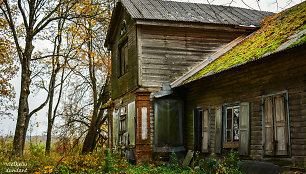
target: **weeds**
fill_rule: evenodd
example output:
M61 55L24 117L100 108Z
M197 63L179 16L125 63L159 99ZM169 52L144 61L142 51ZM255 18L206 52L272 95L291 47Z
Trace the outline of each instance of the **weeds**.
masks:
M142 165L133 165L129 163L123 158L121 156L119 152L115 150L111 152L110 150L100 149L92 153L85 155L80 155L80 151L77 150L72 153L57 152L56 146L55 145L50 156L45 156L44 148L44 144L28 144L24 157L20 158L11 156L10 154L12 146L12 142L0 142L0 173L4 173L8 170L13 171L19 170L24 170L28 172L37 174L44 173L66 174L73 173L124 173L128 174L147 173L157 174L162 173L197 173L201 174L220 173L242 173L240 169L238 155L233 152L229 153L227 157L221 160L219 160L212 158L197 160L198 156L194 161L192 167L182 167L182 166L175 153L171 153L169 157L170 161L158 166L150 163L146 163ZM195 170L193 166L199 165ZM74 147L74 149L81 149L78 147ZM24 164L21 166L17 165Z

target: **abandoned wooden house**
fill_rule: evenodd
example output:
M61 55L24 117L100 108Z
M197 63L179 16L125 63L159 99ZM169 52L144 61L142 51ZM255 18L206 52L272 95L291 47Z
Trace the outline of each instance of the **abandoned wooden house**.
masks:
M222 55L214 54L187 73L170 84L173 90L180 94L185 103L184 122L184 142L186 149L193 149L206 154L221 154L231 149L238 149L241 156L250 159L261 160L286 161L290 164L305 164L306 154L305 148L306 142L306 92L306 43L305 15L306 7L306 2L268 18L262 22L262 28L255 32L231 50Z
M254 159L263 159L266 155L270 157L279 155L283 158L305 161L305 118L300 114L305 113L305 88L305 61L303 61L305 53L305 46L282 50L257 60L256 54L248 54L248 46L238 47L251 39L255 39L256 33L262 30L260 21L274 13L264 12L234 7L156 0L120 0L114 9L105 43L106 47L111 51L112 69L111 79L113 108L109 118L109 144L111 148L119 148L124 150L128 159L139 162L152 159L154 155L160 152L185 152L190 149L209 154L221 154L230 148L238 148L241 155ZM238 48L245 50L238 54L243 63L233 58L222 63L224 55ZM261 51L271 51L270 47ZM289 127L289 119L294 128ZM222 64L227 65L225 70Z

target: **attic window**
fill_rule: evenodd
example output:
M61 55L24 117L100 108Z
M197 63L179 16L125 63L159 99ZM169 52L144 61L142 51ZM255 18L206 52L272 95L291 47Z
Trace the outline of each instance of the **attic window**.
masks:
M126 29L126 22L124 19L121 26L120 35L121 35L125 34L127 30Z

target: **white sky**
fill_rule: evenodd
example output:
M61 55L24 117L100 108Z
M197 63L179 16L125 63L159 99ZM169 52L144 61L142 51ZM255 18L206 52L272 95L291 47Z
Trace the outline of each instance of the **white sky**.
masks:
M303 0L258 0L260 1L254 0L174 0L177 1L184 2L207 3L218 5L228 5L228 3L232 1L231 6L246 8L250 7L254 9L259 10L258 4L259 4L261 11L268 11L277 13L281 11L285 8L288 8L299 3L303 2ZM31 124L38 122L38 127L34 126L33 129L32 135L42 135L43 132L46 132L47 126L47 118L46 114L47 112L47 106L31 118ZM16 125L17 111L13 111L14 116L14 120L7 118L0 120L0 135L7 134L14 134L15 129ZM39 95L30 95L29 102L30 110L40 105L44 100L47 94L42 93L37 94ZM12 82L15 88L16 92L16 104L18 104L18 100L20 88L20 75L18 75ZM47 43L43 44L44 43L38 42L40 43L35 45L36 49L40 49L41 50L45 48L51 44ZM278 9L276 2L278 3ZM248 6L244 5L247 4Z

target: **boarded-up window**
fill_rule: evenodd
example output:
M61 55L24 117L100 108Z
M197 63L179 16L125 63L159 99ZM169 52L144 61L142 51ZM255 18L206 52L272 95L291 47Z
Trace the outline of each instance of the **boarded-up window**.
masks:
M263 122L264 132L263 136L264 142L264 154L270 156L278 155L283 156L289 155L289 137L288 124L287 103L287 99L285 94L278 94L280 95L275 95L264 97L263 98Z
M183 144L182 119L182 113L183 105L181 101L172 99L159 99L155 101L155 121L154 142L155 146L180 146Z
M194 148L196 151L200 151L204 153L208 153L209 152L210 142L210 119L209 109L197 108L194 111Z

